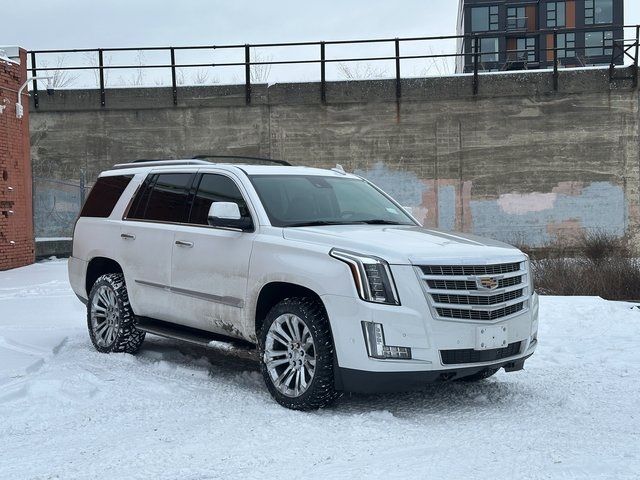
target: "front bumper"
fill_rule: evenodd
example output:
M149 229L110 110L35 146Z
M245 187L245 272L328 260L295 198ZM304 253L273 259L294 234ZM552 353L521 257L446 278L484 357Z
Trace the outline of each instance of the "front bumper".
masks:
M401 372L374 372L337 367L334 371L335 379L335 386L337 390L354 393L387 393L411 391L423 389L428 383L437 383L457 380L486 370L503 368L508 372L523 370L525 361L534 353L532 351L523 357L513 360L502 361L489 365L480 365L442 370L436 370Z

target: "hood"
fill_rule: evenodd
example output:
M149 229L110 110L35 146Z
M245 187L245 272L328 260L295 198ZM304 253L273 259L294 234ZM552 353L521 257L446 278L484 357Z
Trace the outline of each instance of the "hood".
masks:
M483 264L521 261L526 258L524 254L514 247L498 241L465 234L451 233L414 226L347 225L283 228L283 237L290 240L324 245L329 249L337 248L359 253L377 256L392 264L400 265L430 263L434 261L446 261L455 264L470 262Z

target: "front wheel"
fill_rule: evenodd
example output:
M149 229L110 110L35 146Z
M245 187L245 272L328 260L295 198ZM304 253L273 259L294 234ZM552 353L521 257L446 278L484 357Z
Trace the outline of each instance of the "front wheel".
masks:
M261 368L265 382L271 394L278 403L288 408L298 410L308 410L320 408L330 405L339 395L335 390L333 366L334 348L328 319L323 307L317 300L303 297L285 299L274 306L266 317L261 332L262 359Z
M90 337L95 348L102 353L118 352L135 353L140 349L145 337L145 332L138 330L134 324L135 317L130 305L123 273L101 275L92 287L87 305L87 320Z

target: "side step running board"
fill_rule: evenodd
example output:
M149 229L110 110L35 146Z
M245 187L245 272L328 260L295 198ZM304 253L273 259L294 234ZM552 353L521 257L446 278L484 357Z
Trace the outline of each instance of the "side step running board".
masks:
M244 341L211 332L185 326L162 321L146 317L137 317L136 322L136 328L151 334L187 342L203 346L208 346L210 342L215 341L228 342L240 342L245 343Z

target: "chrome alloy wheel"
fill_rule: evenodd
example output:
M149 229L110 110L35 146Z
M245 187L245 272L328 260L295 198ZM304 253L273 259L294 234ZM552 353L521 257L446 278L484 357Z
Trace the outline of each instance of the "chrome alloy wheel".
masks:
M316 353L313 338L309 329L302 319L293 314L283 314L275 319L271 325L267 334L263 359L272 382L276 389L284 395L290 397L299 397L307 390L313 379L316 367Z
M95 338L96 342L100 347L107 348L114 343L120 327L120 316L119 309L115 292L107 286L101 286L96 292L92 299L90 316L91 320L91 325Z

